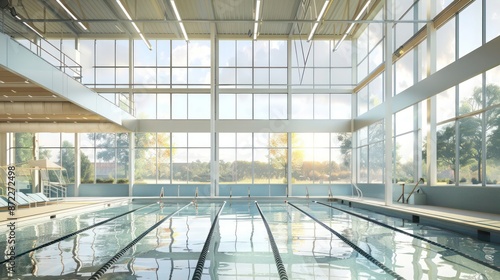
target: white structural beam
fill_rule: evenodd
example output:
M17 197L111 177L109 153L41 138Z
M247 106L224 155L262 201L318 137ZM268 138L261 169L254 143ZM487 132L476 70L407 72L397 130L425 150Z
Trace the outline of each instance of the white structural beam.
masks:
M427 101L426 130L426 142L427 156L426 160L427 164L427 185L435 185L437 182L437 153L436 134L437 110L436 95L432 95ZM436 72L437 63L436 34L436 29L432 21L430 21L435 13L435 7L432 0L427 0L427 18L429 21L427 25L427 39L426 43L427 51L427 74L427 78Z
M392 61L393 47L393 33L392 24L389 23L393 16L392 11L392 0L386 0L384 8L384 16L387 23L384 24L385 30L385 38L384 42L385 54L385 67L386 71L384 76L385 80L385 102L383 103L385 111L384 117L385 143L384 157L385 165L385 205L393 205L393 180L392 176L393 172L393 126L392 111L393 73Z
M129 185L128 192L129 196L133 196L133 187L135 183L135 133L130 131L129 136Z
M80 147L79 134L75 132L74 137L75 146L74 149L75 157L74 166L75 166L74 170L75 182L74 191L74 195L75 197L79 197L79 189L81 182L81 160Z
M216 123L218 109L217 94L218 68L218 45L216 28L215 23L211 23L211 65L212 69L211 74L211 104L210 108L211 112L210 117L211 152L211 177L210 196L218 196L219 192L219 146L217 128Z
M5 166L8 164L7 160L8 156L7 156L9 144L8 146L8 140L7 133L3 132L0 132L0 166Z
M276 133L285 132L307 133L320 132L335 132L340 133L351 132L351 119L339 120L272 120L241 120L215 120L213 129L217 132L244 132L271 131ZM211 120L150 120L142 119L128 122L124 122L125 126L132 131L139 132L211 132L212 127Z

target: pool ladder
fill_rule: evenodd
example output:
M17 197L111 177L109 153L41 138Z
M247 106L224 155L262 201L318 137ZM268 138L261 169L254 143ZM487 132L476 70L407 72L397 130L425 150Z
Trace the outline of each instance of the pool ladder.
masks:
M362 199L363 198L363 194L360 188L354 183L352 183L353 186L356 191L358 199Z
M410 193L406 199L406 204L408 204L410 198L415 191L418 186L419 186L420 182L425 182L423 178L420 178L415 185ZM401 199L403 204L405 203L405 196L404 198L405 192L404 190L405 184L404 182L400 182L402 183L398 183L402 186L402 193L398 199L397 201L398 203ZM417 191L417 192L418 193L420 190Z

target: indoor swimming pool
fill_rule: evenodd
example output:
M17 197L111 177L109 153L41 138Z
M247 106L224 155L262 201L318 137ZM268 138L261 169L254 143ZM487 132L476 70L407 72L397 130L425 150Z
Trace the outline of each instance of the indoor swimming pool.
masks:
M34 222L19 222L16 234L15 274L7 275L9 262L3 257L0 266L0 279L294 279L500 279L500 245L477 240L470 237L401 219L387 216L334 202L303 200L278 201L241 199L221 200L166 200L159 204L157 200L141 199L123 203L112 207ZM0 242L0 247L5 253L9 233L6 226L2 226L1 231L5 237Z

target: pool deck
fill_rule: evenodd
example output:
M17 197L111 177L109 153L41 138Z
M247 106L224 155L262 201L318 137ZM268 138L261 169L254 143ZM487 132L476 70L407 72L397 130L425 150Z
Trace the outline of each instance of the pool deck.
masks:
M334 200L339 201L344 204L349 204L355 207L363 208L385 214L394 214L399 217L407 219L411 222L414 217L417 217L419 223L424 224L437 226L477 237L486 241L492 241L500 244L500 214L488 213L458 209L425 205L404 204L395 202L391 205L386 205L385 201L379 199L367 198L360 199L356 197L342 196L338 196L329 200Z
M34 220L49 219L62 216L74 214L77 211L106 208L112 205L119 204L129 199L127 198L118 198L114 197L104 198L100 197L96 198L94 197L90 198L82 197L69 197L62 200L52 201L46 204L42 203L38 203L38 205L24 206L20 206L14 211L15 215L11 216L8 210L4 206L0 210L0 225L14 221L21 221Z
M336 196L329 199L326 197L317 197L303 198L305 197L284 198L289 200L310 201L315 200L325 202L333 200L341 203L382 213L433 226L436 226L460 232L486 241L490 241L500 243L500 214L496 214L433 206L395 203L391 205L386 205L384 201L379 199L367 198L360 199L356 197L344 196ZM15 210L15 216L10 216L8 211L4 208L0 209L0 225L15 221L21 222L45 219L50 219L74 214L77 211L91 211L105 208L128 201L131 197L111 197L107 198L99 197L69 197L59 201L54 201L46 205L42 204L30 207L24 206ZM248 198L242 197L240 198L231 198L234 200L243 200L282 201L283 197L256 197ZM164 197L165 200L175 201L190 200L186 197ZM213 199L214 201L225 200L231 200L230 198L218 197ZM208 201L213 200L210 198L199 197L200 201ZM152 196L146 199L154 199Z

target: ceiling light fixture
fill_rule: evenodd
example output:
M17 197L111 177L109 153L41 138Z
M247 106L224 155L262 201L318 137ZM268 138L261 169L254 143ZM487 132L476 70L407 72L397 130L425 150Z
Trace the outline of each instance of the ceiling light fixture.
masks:
M334 48L333 51L335 51L339 48L340 44L344 41L349 32L351 31L355 24L355 22L352 22L346 32L341 39ZM368 7L371 1L372 0L368 0L367 2L361 10L356 17L354 21L360 20L359 19Z
M12 89L11 92L16 93L18 92Z
M4 81L0 80L0 82L1 84L6 83Z
M26 22L23 21L22 23L29 28L39 36L39 37L44 38L44 36L34 27ZM22 21L22 18L18 15L17 15L14 17L20 21Z
M189 41L188 36L179 13L174 0L172 0L170 1L174 11L176 17L180 26L182 32L185 39L185 41Z
M56 1L70 16L73 20L77 21L78 24L86 31L88 30L86 26L72 13L70 9L65 6L60 0L56 0Z
M260 10L261 0L256 0L255 17L254 27L253 38L255 40L257 39L259 23L259 18Z
M331 0L326 0L320 12L316 21L313 26L309 35L307 41L310 41L314 35L317 28L327 8L330 1Z
M152 47L148 40L146 39L140 30L132 19L130 15L126 9L123 5L120 0L116 0L116 1L126 16L128 20L130 20L132 25L146 45L150 51L151 49L152 51Z

